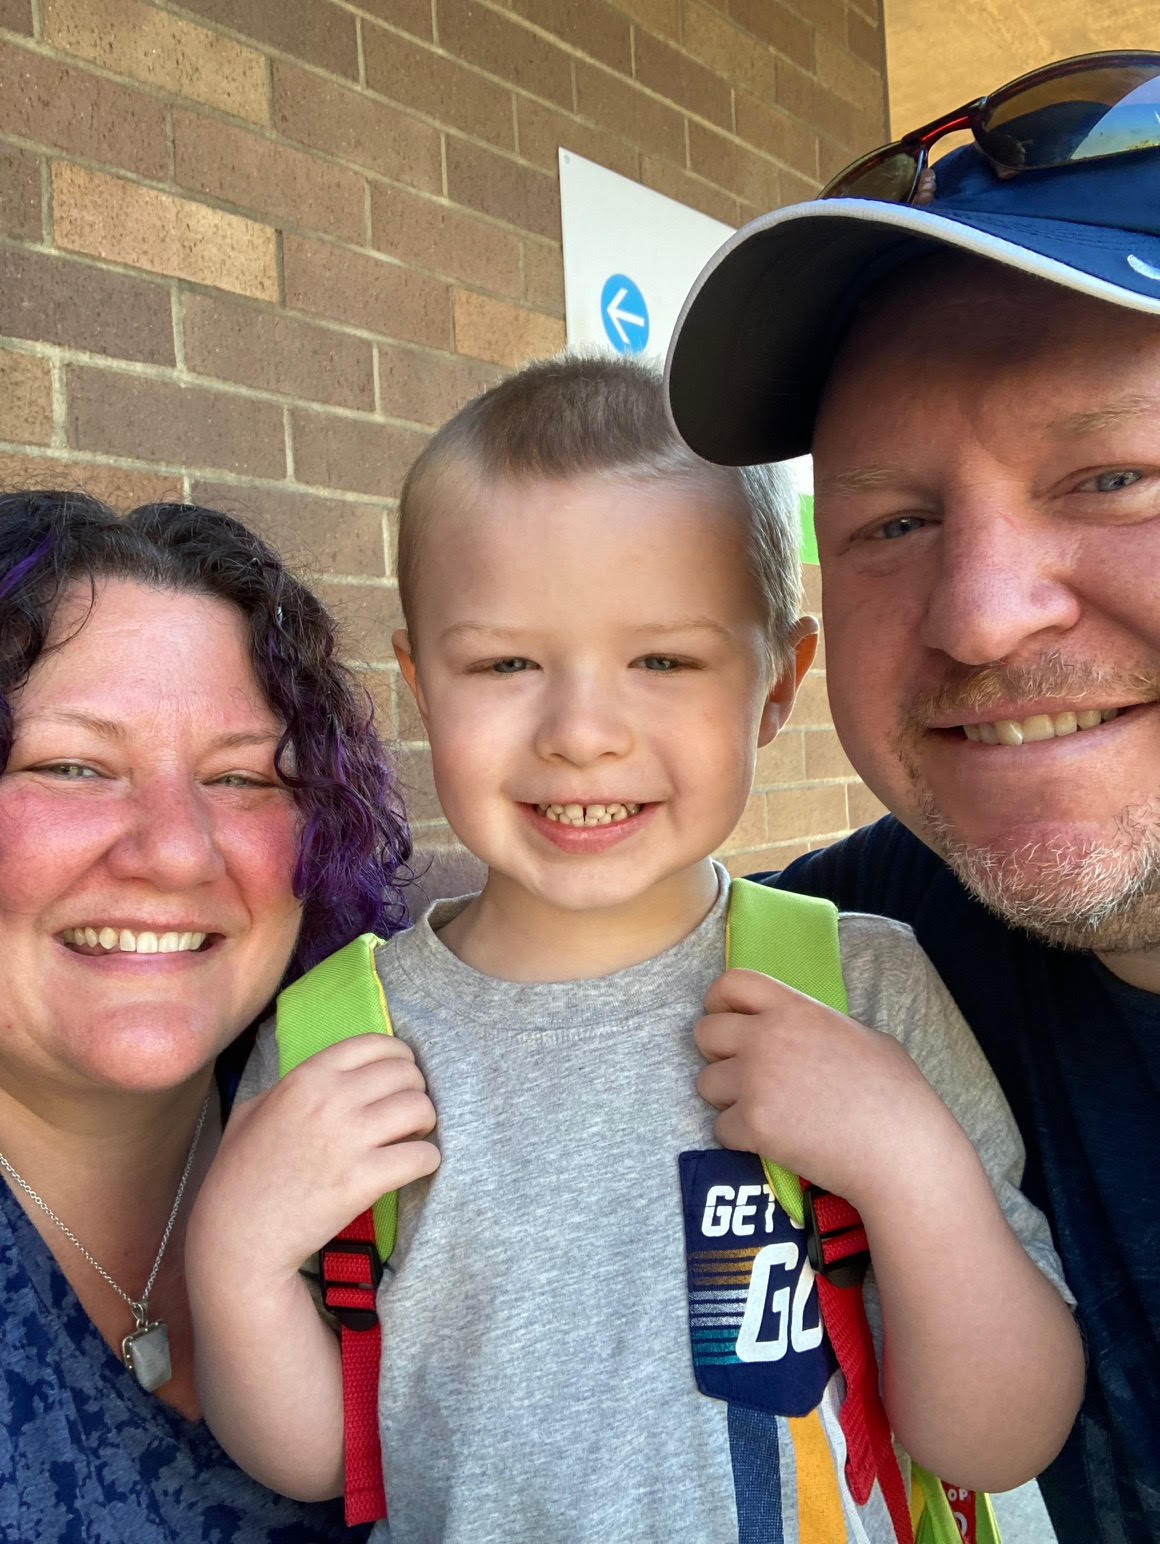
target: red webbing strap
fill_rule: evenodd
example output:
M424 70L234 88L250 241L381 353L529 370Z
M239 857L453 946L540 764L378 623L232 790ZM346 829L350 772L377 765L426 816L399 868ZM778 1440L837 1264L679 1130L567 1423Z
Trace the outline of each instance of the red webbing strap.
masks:
M340 1320L344 1417L345 1519L348 1526L374 1521L387 1516L378 1416L378 1388L381 1353L381 1330L375 1308L375 1292L366 1254L327 1248L321 1252L320 1263L324 1303ZM373 1215L369 1208L339 1233L334 1243L345 1240L367 1243L376 1251ZM360 1328L343 1321L348 1314L357 1318Z
M854 1499L861 1505L867 1501L877 1477L899 1544L914 1544L909 1501L891 1438L890 1426L880 1394L876 1354L864 1306L860 1282L840 1287L818 1271L816 1281L822 1320L847 1386L839 1417L847 1446L846 1476ZM832 1266L869 1248L858 1210L840 1197L812 1188L810 1194L824 1265Z

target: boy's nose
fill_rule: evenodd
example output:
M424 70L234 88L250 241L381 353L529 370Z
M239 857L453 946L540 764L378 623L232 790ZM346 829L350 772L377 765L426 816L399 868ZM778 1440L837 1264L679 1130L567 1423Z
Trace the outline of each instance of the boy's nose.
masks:
M560 683L554 688L540 720L536 737L536 751L542 759L563 761L576 766L586 766L605 758L621 758L631 750L634 738L631 726L614 689L595 675Z

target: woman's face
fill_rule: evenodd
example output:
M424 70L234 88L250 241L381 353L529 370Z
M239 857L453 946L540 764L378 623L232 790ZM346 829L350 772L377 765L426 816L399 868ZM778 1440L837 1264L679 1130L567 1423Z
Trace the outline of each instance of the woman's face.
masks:
M91 614L72 638L88 606L88 586L66 597L57 612L55 635L69 640L43 654L14 703L16 741L0 782L0 1084L17 1097L40 1088L150 1090L176 1087L209 1063L272 997L292 950L302 913L291 887L299 823L291 794L277 779L273 760L280 729L253 674L242 616L222 601L114 580L100 584Z

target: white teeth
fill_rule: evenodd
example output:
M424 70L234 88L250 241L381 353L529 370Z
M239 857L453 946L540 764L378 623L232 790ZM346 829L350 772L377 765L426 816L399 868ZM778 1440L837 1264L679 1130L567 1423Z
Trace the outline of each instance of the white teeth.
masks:
M1090 729L1116 718L1122 710L1115 707L1103 710L1064 711L1056 714L1036 714L1022 720L1001 719L996 721L961 725L963 732L968 741L1013 746L1044 741L1073 734L1080 730Z
M207 935L203 932L179 932L175 930L158 934L150 930L138 932L128 929L116 929L107 925L98 929L91 926L64 929L61 936L66 943L92 949L99 948L106 952L133 952L143 954L189 952L199 950Z
M536 805L537 811L551 820L566 825L591 827L620 822L639 812L641 806L637 804L613 802L612 803L582 805L578 803L561 804L557 803Z

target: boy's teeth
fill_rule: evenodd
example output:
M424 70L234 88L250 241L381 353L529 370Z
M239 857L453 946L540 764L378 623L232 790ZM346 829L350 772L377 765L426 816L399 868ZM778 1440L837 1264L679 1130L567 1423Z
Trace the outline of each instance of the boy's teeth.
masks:
M105 952L133 952L142 954L192 952L199 949L207 936L204 932L182 932L172 931L159 934L149 930L137 932L127 929L118 929L108 926L97 928L87 926L65 929L62 935L66 943L91 948L99 948Z
M606 804L541 804L536 806L538 812L559 823L575 826L595 826L620 822L639 812L640 804L614 802Z
M1022 720L1005 719L987 723L966 724L962 726L966 739L976 742L1017 746L1069 735L1081 730L1089 729L1116 718L1121 710L1116 707L1102 710L1065 711L1054 714L1036 714Z

